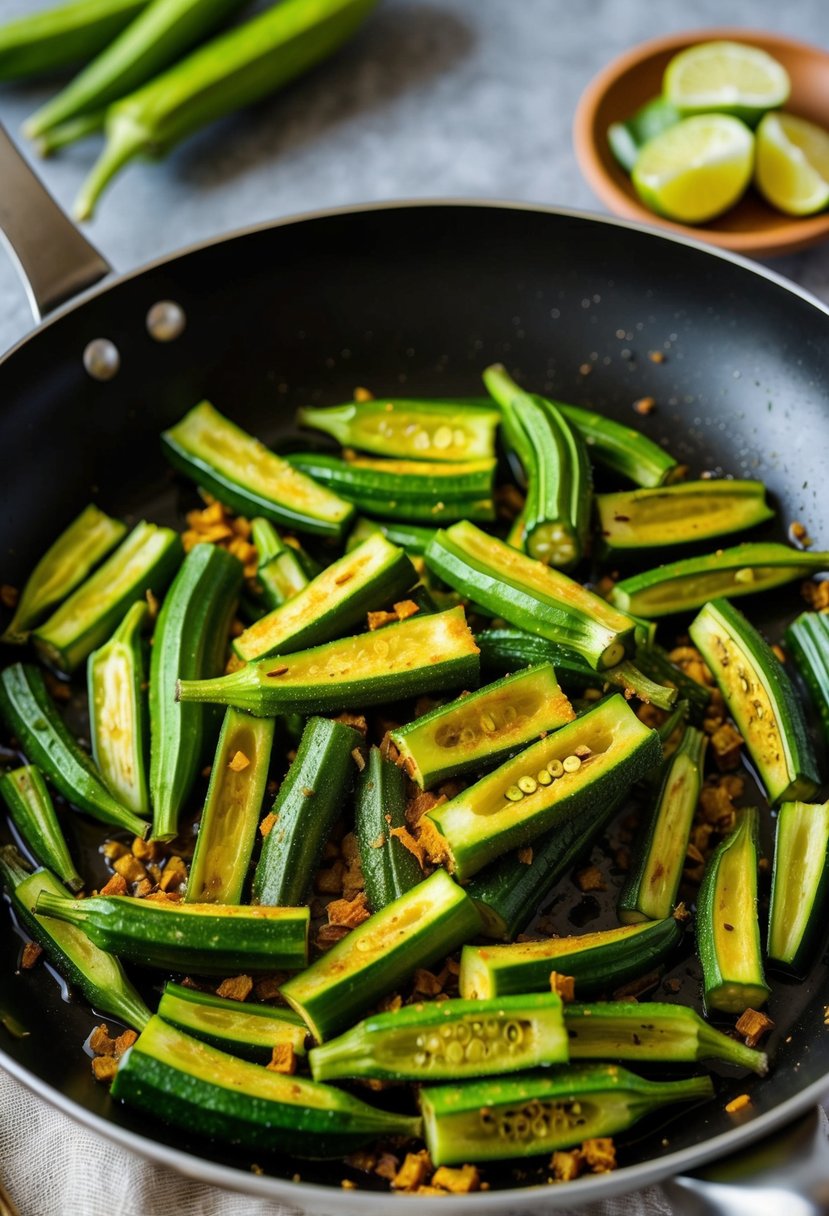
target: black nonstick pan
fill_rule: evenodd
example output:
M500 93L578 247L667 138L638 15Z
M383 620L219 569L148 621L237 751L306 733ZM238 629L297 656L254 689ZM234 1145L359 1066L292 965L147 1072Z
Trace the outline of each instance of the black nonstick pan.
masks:
M159 456L158 432L204 396L269 442L285 439L297 404L345 400L360 383L386 394L477 394L481 368L500 358L529 385L640 425L692 467L764 479L784 521L801 520L821 547L829 547L829 313L818 302L747 262L632 225L557 210L474 203L395 204L318 215L249 230L176 255L116 278L48 199L0 131L0 221L27 272L46 321L0 361L0 545L2 582L18 583L61 525L91 499L127 517L172 518L186 501ZM787 1161L781 1185L813 1190L798 1212L826 1211L829 1168L811 1112L829 1085L829 958L822 957L804 984L777 982L772 1002L774 1069L764 1079L720 1076L716 1101L639 1129L624 1139L622 1170L562 1187L546 1187L543 1168L493 1175L492 1191L451 1201L462 1212L541 1212L602 1198L693 1170L775 1133L754 1162L742 1156L720 1171L759 1181L777 1149ZM344 1167L259 1159L265 1174L252 1174L250 1156L194 1139L112 1104L105 1088L95 1084L80 1047L92 1024L83 1003L66 1001L45 968L15 975L19 946L5 908L0 908L0 1008L18 1017L30 1034L15 1040L0 1027L0 1064L66 1112L133 1149L201 1179L285 1200L314 1212L381 1212L391 1202L386 1195L341 1190ZM610 890L592 903L574 888L563 891L555 911L563 930L611 917L617 877L609 876ZM685 1177L672 1185L677 1211L749 1211L728 1205L736 1190ZM749 611L773 638L800 605L796 589L759 598ZM72 818L87 874L97 882L102 876L94 831ZM187 320L177 337L146 322L151 308L173 301ZM698 997L693 959L675 968L683 999ZM635 399L654 396L658 409L646 419L631 414ZM746 1090L752 1101L737 1117L723 1111L730 1098ZM409 1199L416 1212L445 1211L447 1200Z

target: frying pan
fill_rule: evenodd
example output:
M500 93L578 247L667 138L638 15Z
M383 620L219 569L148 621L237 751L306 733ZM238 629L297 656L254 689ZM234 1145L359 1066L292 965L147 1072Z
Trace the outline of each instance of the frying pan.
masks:
M173 518L186 492L167 473L158 450L158 433L204 395L269 442L288 434L296 404L346 400L357 383L397 394L475 394L483 365L500 358L532 385L629 421L634 399L653 395L659 409L638 424L692 467L763 478L785 521L800 519L819 543L829 543L829 498L824 491L829 434L829 313L816 300L746 261L638 226L549 208L469 202L396 204L325 213L245 230L117 277L63 216L0 131L0 222L28 277L33 306L46 319L0 361L0 539L4 581L19 582L59 527L91 498L129 518ZM826 1211L829 1159L814 1109L829 1080L829 1031L824 1024L829 959L822 957L804 984L776 983L772 1000L774 1069L765 1079L721 1076L716 1101L642 1127L625 1139L625 1168L566 1187L543 1187L544 1171L496 1174L492 1192L454 1199L453 1212L539 1212L608 1197L670 1176L676 1210L715 1212L760 1211L745 1191L722 1182L737 1177L802 1191L798 1213ZM44 967L14 976L19 944L0 909L0 1003L31 1031L26 1038L0 1037L0 1063L33 1090L105 1136L202 1180L288 1201L317 1213L378 1213L389 1205L386 1195L339 1190L344 1167L273 1159L257 1177L246 1154L199 1141L116 1105L93 1079L80 1046L91 1026L84 1004L66 1001ZM555 912L564 927L612 916L615 876L598 899L564 891ZM759 597L751 614L773 637L798 604L796 591ZM174 341L156 341L145 324L149 309L164 300L183 308L187 326ZM117 348L118 374L97 380L85 369L84 351L102 338ZM83 866L99 881L98 832L68 816ZM698 999L698 975L688 958L675 970L684 1000ZM701 1176L690 1172L771 1135L752 1160L739 1156ZM737 1118L724 1113L725 1102L745 1090L752 1102ZM443 1200L410 1199L416 1213L446 1212ZM660 364L646 357L654 349L668 356ZM786 1163L770 1183L774 1159Z

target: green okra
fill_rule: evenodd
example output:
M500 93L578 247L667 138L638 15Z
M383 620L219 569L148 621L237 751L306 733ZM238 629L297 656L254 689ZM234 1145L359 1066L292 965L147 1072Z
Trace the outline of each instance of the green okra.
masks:
M345 1029L370 1006L414 973L417 968L427 967L476 935L480 923L473 903L444 870L440 869L359 925L309 967L283 984L280 990L287 1003L303 1017L316 1040L320 1043Z
M505 1077L466 1084L425 1087L419 1094L426 1142L432 1162L437 1165L459 1164L463 1162L548 1155L554 1150L569 1148L589 1139L614 1135L629 1128L643 1116L666 1105L710 1099L715 1091L708 1075L673 1081L647 1081L615 1065L583 1065L527 1074L514 1079Z
M296 1055L304 1055L307 1030L304 1022L297 1014L286 1008L225 998L169 981L165 984L157 1013L165 1022L211 1045L241 1057L267 1063L271 1061L273 1050L276 1046L289 1045Z
M301 407L297 413L297 424L325 432L339 441L343 446L391 458L455 462L492 457L494 453L494 436L500 417L498 410L460 400L380 398L328 407Z
M478 651L461 607L438 613L416 616L372 633L364 633L284 656L272 656L215 679L178 681L177 695L181 702L227 704L264 717L288 713L334 713L478 682Z
M147 776L148 730L146 696L146 669L142 631L149 614L147 602L134 603L108 642L90 655L87 670L88 697L93 757L104 780L117 799L144 819L150 815L149 790Z
M756 807L739 810L735 829L719 845L707 862L697 904L696 935L698 952L702 965L705 1003L707 1008L729 1013L741 1013L748 1008L756 1009L766 1003L770 990L764 978L757 907L758 815Z
M687 846L703 780L703 761L707 739L698 729L688 725L678 747L666 763L664 775L650 818L638 841L628 877L618 901L619 918L624 924L644 920L660 920L672 915L686 859Z
M143 838L147 832L147 823L115 798L103 781L96 767L65 726L48 692L42 673L34 666L17 663L6 668L0 675L0 715L6 726L17 738L30 764L35 764L69 803L104 823Z
M408 590L417 580L417 574L403 550L392 544L382 534L368 538L360 545L335 561L288 600L249 626L232 644L236 655L247 662L273 654L285 654L326 642L363 622L369 609L381 609Z
M156 1016L151 1019L129 1052L123 1057L111 1089L113 1098L144 1110L154 1121L159 1119L213 1140L250 1149L271 1150L276 1142L282 1152L313 1158L338 1158L377 1138L420 1135L420 1119L378 1109L337 1088L299 1077L283 1075L229 1054L188 1035Z
M148 591L159 597L166 589L180 563L182 551L179 536L172 529L141 521L105 562L72 593L50 617L36 628L32 636L37 653L46 664L69 675L99 646L109 637L128 609L136 600L144 598Z
M725 596L732 598L762 592L829 569L829 553L794 549L787 545L774 542L748 542L702 557L684 558L616 582L610 594L611 601L622 611L654 618L699 608L709 600Z
M522 466L527 487L527 495L521 515L521 545L531 556L557 568L569 570L585 555L589 541L592 499L592 475L585 440L552 402L521 390L501 365L493 365L484 372L484 382L502 410L502 427L508 444Z
M22 16L0 27L0 79L6 80L53 72L86 60L105 48L148 4L150 0L73 0L66 4Z
M617 665L632 653L635 640L635 621L561 572L523 554L465 520L445 530L438 531L426 551L425 560L431 571L483 609L530 633L542 636L576 650L592 666L601 670Z
M153 639L150 676L150 730L151 746L150 779L154 839L168 840L175 836L180 812L201 766L207 725L204 706L197 704L180 704L174 694L180 677L198 680L217 676L224 666L229 630L242 582L242 565L235 556L211 544L198 544L189 552L162 604Z
M240 904L254 846L267 780L275 727L274 718L257 718L229 708L225 714L211 770L207 797L202 813L185 896L186 902Z
M25 124L25 133L32 139L67 121L100 109L126 95L153 77L228 19L241 7L244 0L151 0L116 37L99 52L65 88L37 111Z
M560 998L553 992L500 998L492 1001L447 1000L439 1002L418 1002L393 1012L374 1014L330 1042L314 1047L308 1056L315 1081L360 1077L387 1080L458 1080L568 1062L568 1046Z
M40 770L34 765L27 765L3 774L0 778L0 793L7 806L12 819L25 844L37 861L52 871L73 892L79 891L84 885L70 854L65 838L59 824L51 798Z
M493 484L496 462L495 457L470 461L447 463L355 456L345 459L323 453L292 453L287 458L291 465L352 503L364 513L407 522L434 523L449 522L466 518L490 521L494 519Z
M125 896L98 896L75 900L44 892L37 897L36 913L77 927L98 947L137 964L185 974L224 975L241 971L254 973L301 969L307 964L310 911L308 907L254 907L208 903L167 903Z
M350 552L370 535L380 533L392 543L405 550L411 556L422 556L435 533L435 529L399 521L371 519L359 516L346 543L346 552Z
M827 902L829 898L829 802L814 804L787 802L781 806L777 820L767 947L769 961L797 974L805 973L825 937Z
M253 898L256 903L268 905L300 904L306 897L330 832L348 798L356 767L353 754L362 742L362 735L356 729L330 719L314 717L307 722L294 760L278 791L273 807L274 823L264 840L253 883Z
M36 906L41 896L48 895L57 905L74 903L51 871L39 869L31 873L23 866L21 857L11 845L0 848L0 879L7 889L15 912L27 933L43 947L46 956L71 985L79 989L96 1012L111 1016L138 1030L142 1029L151 1017L150 1011L127 977L118 958L93 944L82 930L70 924L35 913Z
M405 771L422 788L431 788L449 777L496 766L512 752L572 721L576 714L560 688L551 664L542 664L528 668L439 707L390 732Z
M569 1042L570 1059L637 1060L663 1062L721 1061L765 1075L768 1069L768 1056L711 1026L691 1008L672 1003L619 1001L588 1004L567 1004L564 1008L564 1019Z
M820 717L824 738L829 739L829 618L823 612L804 612L791 623L786 631L785 640L798 672L806 685L812 702Z
M408 800L406 776L398 765L384 757L378 747L371 747L365 769L358 777L355 807L355 829L368 904L372 912L377 912L417 885L424 878L420 861L403 842L410 830L405 813Z
M586 442L591 459L610 471L621 475L643 488L671 484L683 478L684 470L673 457L641 432L582 407L555 401L556 406L579 431Z
M332 54L356 30L374 6L377 0L285 0L205 44L126 97L123 89L107 115L105 149L82 189L74 210L78 219L90 218L99 197L113 177L131 160L142 155L160 156L202 126L261 99Z
M94 568L125 536L127 528L121 521L111 518L91 503L61 534L38 562L23 588L13 616L0 640L12 644L23 644L30 632L48 612L80 586Z
M695 543L753 527L774 517L774 511L766 504L766 486L757 480L704 479L647 489L640 488L595 496L602 551L606 554L614 554L645 551Z
M643 725L620 694L612 695L578 718L525 749L450 800L431 808L420 822L431 831L434 855L441 854L452 872L463 882L503 853L531 844L538 837L628 789L661 761L662 749L657 733Z
M266 610L272 610L294 597L308 584L309 578L297 549L283 541L269 520L259 517L252 520L252 540L258 551L257 582L261 588L261 597Z

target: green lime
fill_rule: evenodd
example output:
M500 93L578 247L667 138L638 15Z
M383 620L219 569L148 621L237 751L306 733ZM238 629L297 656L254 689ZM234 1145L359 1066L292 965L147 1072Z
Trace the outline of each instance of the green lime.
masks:
M736 203L750 182L754 155L754 137L744 123L727 115L707 114L685 119L649 141L642 147L633 169L632 181L642 201L655 212L668 218L688 223L701 223L715 217Z
M768 110L782 106L788 99L791 85L786 70L767 53L755 47L732 41L719 41L697 44L677 54L669 63L663 79L663 95L685 115L715 112L731 114L753 124Z
M625 121L613 123L608 129L608 139L611 150L618 161L627 172L631 172L641 146L656 135L679 121L681 116L674 106L661 97L657 97L644 105Z
M768 202L784 213L800 216L813 214L829 205L829 132L808 121L786 113L769 113L762 119L756 134L755 183Z

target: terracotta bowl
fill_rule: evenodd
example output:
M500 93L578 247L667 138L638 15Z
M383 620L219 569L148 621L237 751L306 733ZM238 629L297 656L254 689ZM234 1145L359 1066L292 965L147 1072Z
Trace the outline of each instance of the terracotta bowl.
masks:
M594 78L582 95L575 115L573 133L576 154L582 173L596 194L612 212L625 218L647 222L706 241L717 246L748 255L771 256L792 252L829 239L829 211L807 218L790 217L773 210L752 188L733 209L707 224L692 226L671 222L655 215L640 202L628 175L615 160L607 142L607 129L612 122L626 119L642 105L660 93L664 70L674 54L695 43L726 39L748 43L767 51L788 70L793 88L786 109L829 128L829 51L775 34L747 29L724 28L687 31L649 41L618 57Z

